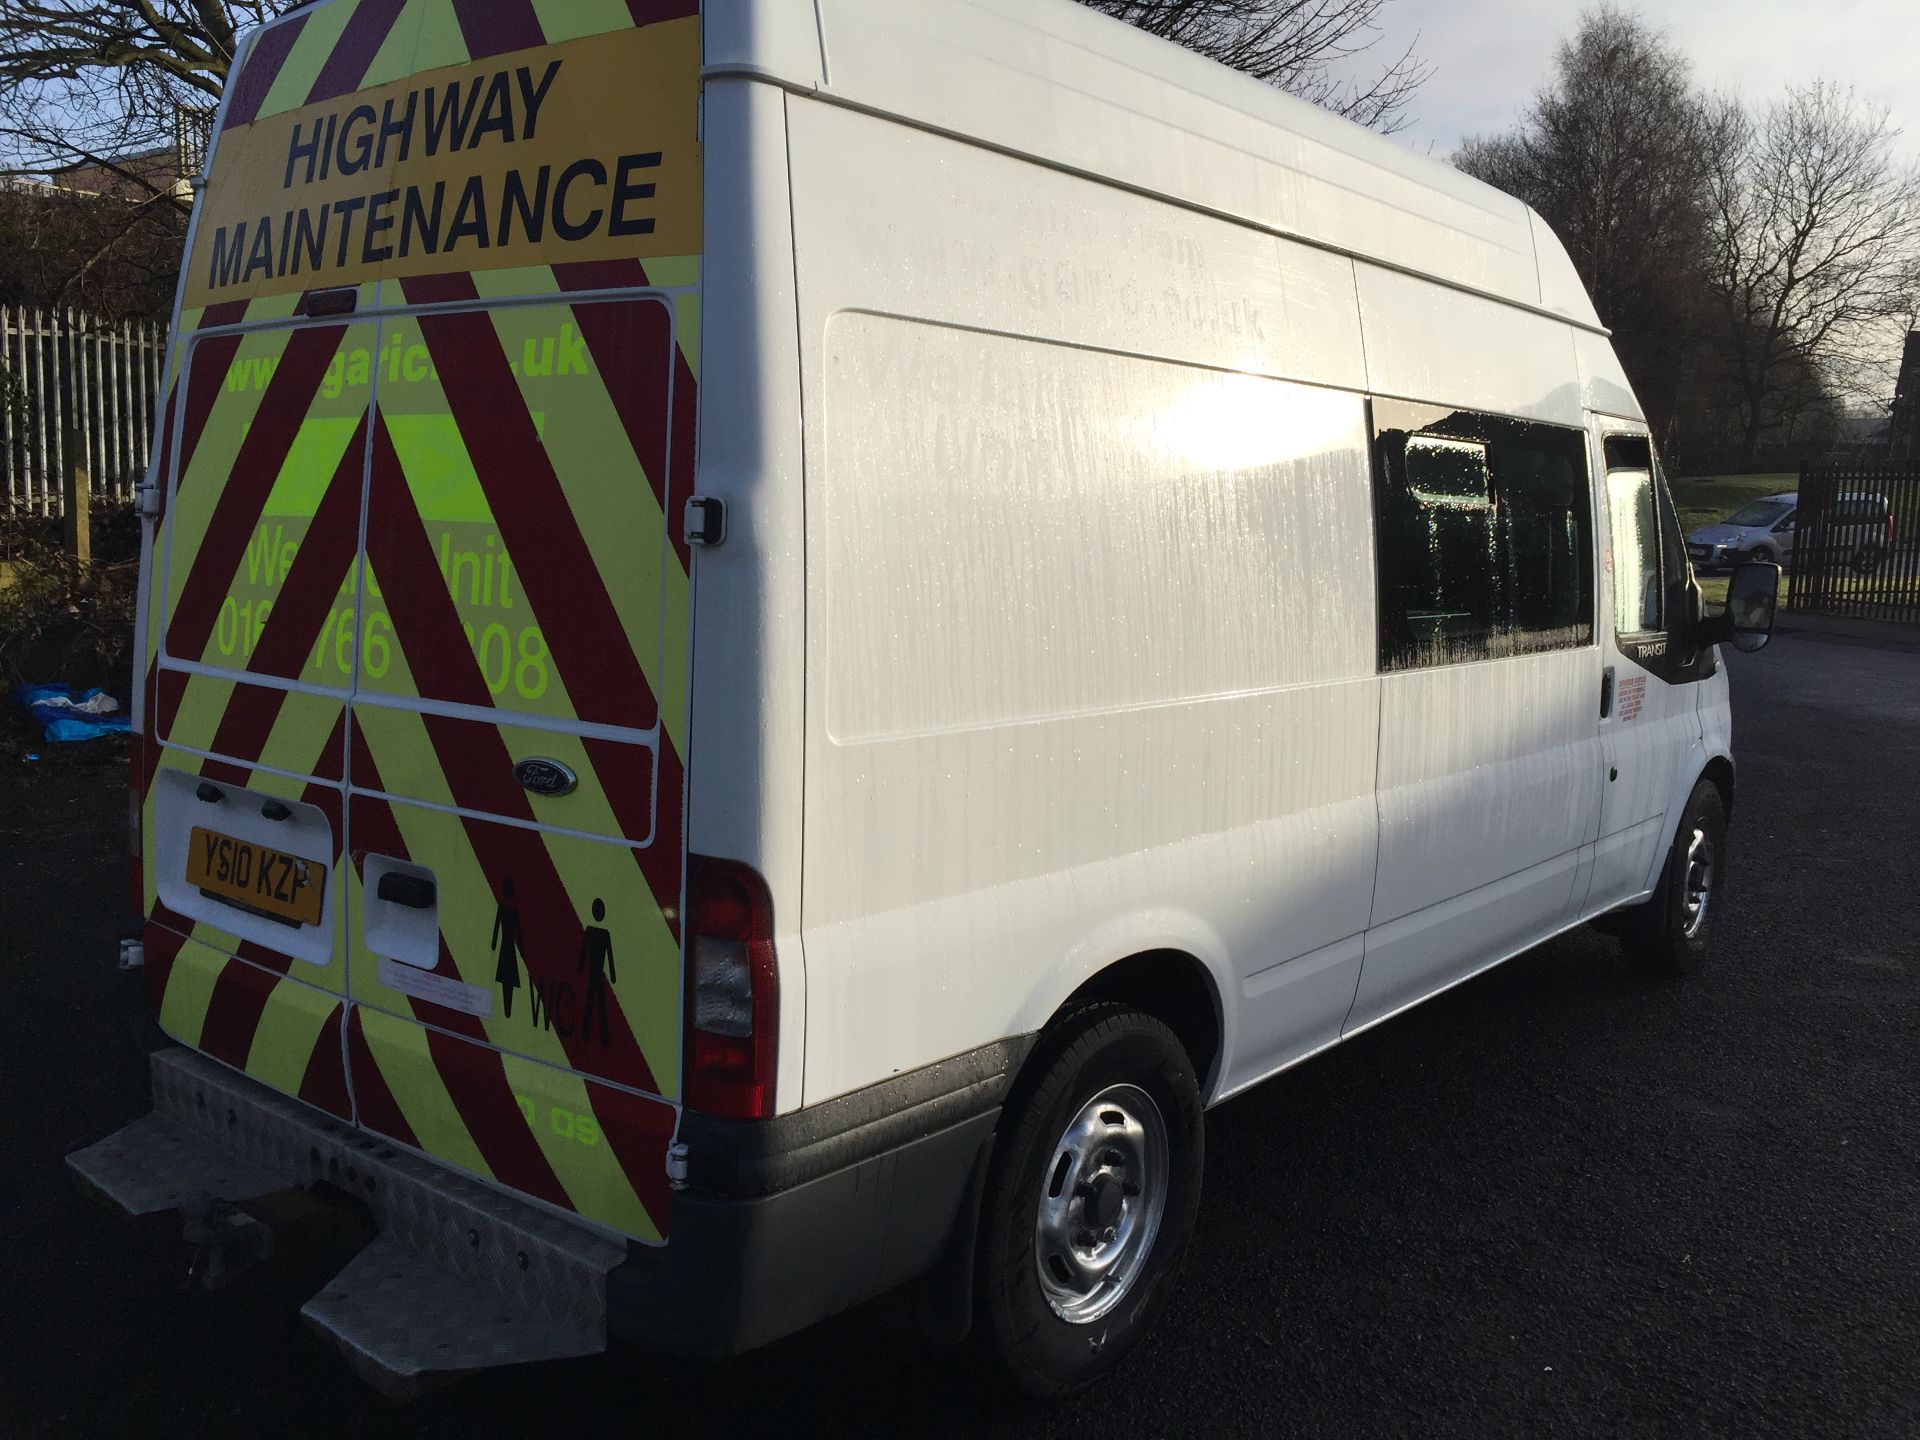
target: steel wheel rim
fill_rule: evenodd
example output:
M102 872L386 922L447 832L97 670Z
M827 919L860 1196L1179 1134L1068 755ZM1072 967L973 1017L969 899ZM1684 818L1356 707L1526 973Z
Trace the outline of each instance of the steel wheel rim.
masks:
M1171 1154L1164 1120L1154 1098L1136 1085L1111 1085L1083 1106L1044 1158L1034 1236L1034 1260L1041 1290L1053 1312L1069 1324L1091 1324L1110 1312L1130 1292L1144 1270L1166 1210Z
M1687 850L1684 888L1685 938L1695 939L1706 924L1711 904L1715 869L1712 841L1703 828L1694 827Z

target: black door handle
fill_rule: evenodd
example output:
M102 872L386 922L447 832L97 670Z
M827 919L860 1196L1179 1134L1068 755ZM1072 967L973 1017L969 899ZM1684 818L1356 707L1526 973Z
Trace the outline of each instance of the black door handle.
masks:
M434 880L399 872L387 872L378 882L377 895L380 900L409 908L424 910L433 908L438 897Z
M1600 716L1603 720L1610 717L1613 706L1615 683L1615 671L1612 666L1604 668L1600 709Z

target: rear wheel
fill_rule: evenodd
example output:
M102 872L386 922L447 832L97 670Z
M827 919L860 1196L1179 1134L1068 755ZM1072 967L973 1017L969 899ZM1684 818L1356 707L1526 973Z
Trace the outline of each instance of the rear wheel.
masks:
M1885 561L1886 552L1882 546L1868 541L1857 548L1850 560L1850 568L1856 573L1862 575L1870 575Z
M1647 902L1622 914L1619 929L1624 948L1635 961L1658 973L1676 975L1693 972L1704 961L1726 868L1726 823L1724 802L1716 785L1703 779L1690 795L1656 892Z
M1032 1396L1052 1398L1071 1394L1111 1370L1143 1335L1173 1288L1197 1214L1204 1150L1201 1103L1191 1061L1175 1035L1157 1019L1121 1005L1103 1002L1069 1014L1043 1037L1003 1122L982 1214L977 1281L982 1340L1015 1384Z

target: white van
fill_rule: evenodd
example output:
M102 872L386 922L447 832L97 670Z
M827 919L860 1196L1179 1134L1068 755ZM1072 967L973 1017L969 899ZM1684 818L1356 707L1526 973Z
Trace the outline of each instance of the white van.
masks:
M1719 639L1764 643L1777 569L1736 576L1732 619L1705 620L1640 409L1561 245L1526 208L1449 168L1064 0L654 0L567 6L322 0L254 33L223 106L181 290L174 394L150 485L134 811L143 968L172 1049L155 1058L156 1114L71 1158L85 1182L137 1212L183 1208L215 1274L273 1249L286 1216L346 1205L379 1232L306 1307L307 1318L393 1394L478 1365L590 1352L614 1340L733 1354L905 1284L930 1334L978 1334L1031 1393L1064 1394L1118 1363L1171 1290L1200 1202L1205 1109L1563 930L1603 916L1663 968L1699 960L1724 870L1734 774Z

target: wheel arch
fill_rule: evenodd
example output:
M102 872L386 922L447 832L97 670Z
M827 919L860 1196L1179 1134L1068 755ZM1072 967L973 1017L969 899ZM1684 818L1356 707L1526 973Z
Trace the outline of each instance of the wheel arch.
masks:
M1730 820L1733 812L1735 789L1735 768L1731 757L1717 754L1708 759L1698 778L1712 782L1721 795L1724 815ZM1690 785L1688 793L1693 789Z
M1045 1024L1049 1027L1066 1014L1090 1002L1107 1001L1128 1005L1161 1020L1180 1041L1194 1065L1195 1078L1203 1098L1211 1096L1224 1067L1228 1036L1228 1020L1220 986L1211 968L1194 953L1173 946L1142 950L1110 962L1083 980L1053 1011Z
M1696 765L1684 765L1679 772L1681 779L1670 799L1664 826L1662 842L1657 849L1644 883L1643 893L1651 893L1657 886L1678 832L1688 798L1703 779L1713 783L1721 796L1724 815L1730 820L1733 812L1735 785L1735 765L1729 754L1718 750L1708 751L1703 746L1695 752L1706 757Z

